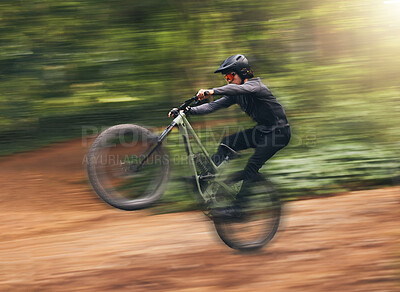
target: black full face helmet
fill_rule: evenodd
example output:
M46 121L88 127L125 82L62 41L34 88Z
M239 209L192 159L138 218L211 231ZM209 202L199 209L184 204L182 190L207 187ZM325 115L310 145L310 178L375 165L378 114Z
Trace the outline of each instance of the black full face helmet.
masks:
M247 78L252 78L253 74L251 68L247 59L244 55L240 54L238 54L230 57L226 59L214 73L219 73L226 74L232 72L234 72L238 74L241 78L243 80Z

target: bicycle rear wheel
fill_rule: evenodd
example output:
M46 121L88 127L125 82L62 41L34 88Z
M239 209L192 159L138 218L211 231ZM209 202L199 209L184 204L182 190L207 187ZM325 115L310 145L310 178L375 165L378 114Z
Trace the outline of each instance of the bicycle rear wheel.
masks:
M231 220L218 220L214 221L217 233L224 243L234 249L245 251L250 251L259 249L266 245L274 236L279 226L281 211L281 204L277 193L270 182L265 179L260 179L256 181L243 183L242 187L240 191L244 196L246 200L242 207L243 217Z
M153 135L150 131L140 126L128 124L123 124L109 128L99 135L91 147L88 156L88 162L87 169L89 178L92 185L99 197L109 204L117 208L125 210L134 210L147 207L160 198L165 190L169 172L169 160L167 154L160 144L157 143L157 136ZM145 156L147 159L143 160Z

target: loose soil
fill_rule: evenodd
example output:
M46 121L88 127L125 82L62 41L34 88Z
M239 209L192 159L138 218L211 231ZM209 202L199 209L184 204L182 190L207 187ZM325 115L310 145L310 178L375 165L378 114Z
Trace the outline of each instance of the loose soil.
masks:
M192 212L157 215L148 210L132 212L121 211L108 206L97 198L88 184L84 164L90 141L75 140L50 146L36 151L9 156L0 160L0 183L1 187L0 206L0 291L211 291L400 291L400 187L354 192L331 197L287 203L281 227L272 243L257 253L241 254L230 249L219 240L210 221L199 212Z

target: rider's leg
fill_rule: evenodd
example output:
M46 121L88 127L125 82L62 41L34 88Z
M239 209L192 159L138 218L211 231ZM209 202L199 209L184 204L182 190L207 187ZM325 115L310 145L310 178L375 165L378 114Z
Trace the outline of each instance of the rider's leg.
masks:
M283 148L289 143L290 137L290 127L284 128L278 128L271 132L267 133L263 133L255 129L256 145L255 152L250 158L244 170L244 174L246 179L250 179L258 175L258 170L263 166L265 162L269 159L278 151Z
M252 148L256 147L256 140L254 134L254 128L253 128L238 132L232 135L224 137L221 142L216 153L211 157L214 163L218 166L227 156L229 157L232 153L231 149L234 151L238 151L243 150L248 148Z
M243 172L243 176L244 182L242 189L243 189L237 196L237 200L236 200L238 204L244 204L246 201L246 196L245 185L252 182L259 180L261 177L258 172L265 162L269 159L277 152L288 144L290 139L290 127L284 128L279 128L272 132L268 133L262 133L255 129L256 141L257 145L254 154L250 158Z
M237 196L233 206L219 209L214 209L211 214L215 220L219 218L243 218L243 209L246 205L248 200L247 186L251 186L256 181L262 178L258 171L268 159L272 157L275 153L287 145L290 139L290 127L277 129L275 131L268 133L262 133L255 129L251 129L251 135L248 130L246 137L252 137L256 138L251 140L255 142L255 152L248 162L245 168L242 172L238 173L237 180L244 180L240 191Z

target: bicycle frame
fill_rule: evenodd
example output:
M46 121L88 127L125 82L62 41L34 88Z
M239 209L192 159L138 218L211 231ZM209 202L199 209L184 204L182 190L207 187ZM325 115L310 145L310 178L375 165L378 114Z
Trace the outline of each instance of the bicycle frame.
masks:
M183 139L185 147L186 153L187 151L189 165L191 169L195 179L198 190L205 202L209 202L212 198L212 191L207 189L204 193L201 189L199 175L196 168L196 164L194 159L194 155L190 139L189 138L189 134L192 135L195 142L200 148L201 151L204 155L208 162L211 166L217 177L218 173L218 168L212 160L209 155L209 154L202 144L199 138L192 127L187 119L185 114L181 113L178 117L176 117L174 121L178 127Z
M230 193L234 194L234 192L223 180L220 169L226 162L222 162L218 167L212 160L209 154L202 144L198 136L190 124L186 117L186 113L181 112L173 121L158 137L157 146L153 148L151 152L148 154L144 160L158 147L175 126L178 126L179 131L183 138L184 143L186 152L187 152L190 169L191 169L194 176L197 188L199 192L205 203L208 203L214 201L215 195L218 189L218 185L223 187L225 189ZM195 142L198 146L212 168L214 173L213 182L217 183L211 185L203 192L200 186L200 177L196 168L196 164L194 159L194 155L189 137L189 135L193 136Z

